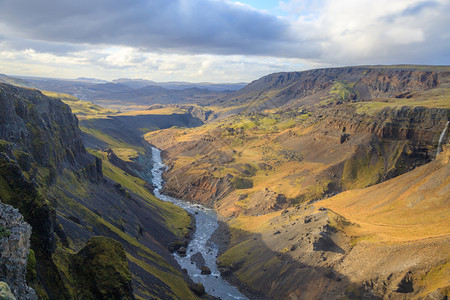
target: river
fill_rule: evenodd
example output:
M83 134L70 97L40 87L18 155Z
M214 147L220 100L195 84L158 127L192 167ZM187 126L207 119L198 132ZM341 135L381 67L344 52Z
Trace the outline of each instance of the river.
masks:
M222 279L216 263L218 252L218 247L210 240L211 236L218 227L217 213L213 210L197 204L192 204L188 202L165 195L160 193L163 183L162 174L166 168L161 159L161 151L152 146L152 156L153 164L152 173L155 196L164 201L168 201L173 203L195 216L196 228L194 235L186 250L186 256L180 256L177 252L173 255L181 267L186 269L191 279L197 283L202 283L207 293L213 296L223 299L247 299L238 289ZM205 264L211 271L211 275L202 275L198 266L193 262L192 257L195 253L200 253L203 257Z

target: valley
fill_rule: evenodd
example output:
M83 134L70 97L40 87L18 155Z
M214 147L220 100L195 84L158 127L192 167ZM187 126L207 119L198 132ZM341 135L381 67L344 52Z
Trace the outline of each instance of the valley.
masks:
M54 299L103 296L145 299L165 299L228 298L214 293L208 282L223 278L238 288L236 299L244 295L250 299L443 299L449 295L450 193L450 154L448 126L450 107L450 68L429 66L362 66L270 74L234 91L225 91L222 86L201 96L157 93L142 91L142 98L131 93L131 89L143 89L142 82L132 82L130 87L114 92L115 84L131 84L126 80L102 84L102 94L93 95L94 83L89 83L87 101L75 98L74 84L53 90L49 80L44 92L1 84L2 118L0 123L2 147L1 200L18 208L33 228L31 247L36 255L35 275L27 275L27 282L42 299ZM79 263L84 252L91 259L109 247L118 247L113 240L119 241L123 248L115 260L119 266L110 286L80 289L95 272L84 267L92 263ZM205 210L218 217L216 233L202 241L206 246L197 249L198 221ZM191 268L193 253L184 258L170 253L174 245L182 245L188 251L195 249L214 273L210 275L198 275L202 262ZM163 172L155 161L153 147L161 149L162 163L168 166ZM23 85L25 79L37 86L44 81L22 78L8 82ZM171 197L191 202L178 207L166 201ZM161 87L184 92L179 83ZM219 240L211 249L219 253L200 253ZM31 198L22 203L16 200L31 193ZM111 268L100 260L98 269ZM98 240L95 236L103 236L112 240ZM196 204L207 207L203 212Z

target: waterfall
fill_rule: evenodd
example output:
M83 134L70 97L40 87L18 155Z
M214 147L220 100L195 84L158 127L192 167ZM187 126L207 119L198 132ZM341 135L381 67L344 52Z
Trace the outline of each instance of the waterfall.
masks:
M439 156L439 154L441 150L442 143L445 137L446 132L449 126L450 121L448 121L440 136L437 149L436 158L438 154Z

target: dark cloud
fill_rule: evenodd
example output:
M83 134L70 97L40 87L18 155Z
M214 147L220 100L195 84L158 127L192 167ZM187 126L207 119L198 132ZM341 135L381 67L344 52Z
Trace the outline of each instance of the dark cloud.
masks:
M18 51L28 49L32 49L38 52L47 53L52 53L56 55L66 55L67 53L71 53L84 50L88 49L85 45L79 44L68 43L60 42L52 42L40 40L33 40L11 36L0 35L0 44L5 48L12 50Z
M179 72L183 67L182 60L197 60L196 54L211 54L219 56L237 54L242 60L256 57L262 67L267 57L285 60L288 67L290 59L312 66L334 65L415 63L424 64L449 64L450 36L448 30L450 23L450 3L446 0L419 0L401 1L394 6L391 0L287 0L281 3L288 13L282 18L225 0L21 0L0 0L0 50L7 54L30 49L36 52L30 59L48 61L50 57L36 54L55 54L59 60L73 58L74 64L90 64L104 68L138 69L145 65L149 69L164 72ZM189 73L193 73L200 67L195 64L188 64ZM169 57L173 54L180 55L188 54L182 59ZM174 67L170 67L169 60L176 60ZM168 58L162 62L158 61L158 56ZM276 69L283 63L275 62ZM205 74L212 71L205 67ZM245 67L240 72L248 72ZM222 63L214 62L216 67ZM223 73L230 74L230 69Z
M0 5L0 21L12 32L21 35L25 38L50 41L77 43L124 45L142 48L149 50L169 50L191 53L237 54L285 56L293 56L299 52L298 46L289 35L289 24L274 16L232 4L226 1L204 0L140 0L134 1L112 0L1 0Z
M403 16L412 16L416 15L420 13L425 9L430 8L434 8L442 6L436 1L424 1L410 6L405 9L402 13Z
M440 4L439 2L435 1L424 1L422 2L414 3L410 5L405 7L406 8L397 13L388 15L381 18L381 21L391 22L392 23L402 17L413 17L419 15L425 11L423 10L430 9L440 9L445 11L446 10L446 6Z

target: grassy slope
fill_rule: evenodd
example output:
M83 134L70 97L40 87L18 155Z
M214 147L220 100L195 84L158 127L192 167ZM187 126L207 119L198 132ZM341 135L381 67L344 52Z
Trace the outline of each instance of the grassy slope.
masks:
M349 221L353 225L340 227L352 240L352 245L365 241L375 244L413 244L423 242L433 243L433 239L449 239L450 225L448 221L450 216L449 199L450 177L450 166L449 162L450 152L448 147L446 152L442 153L437 160L393 179L365 189L348 191L331 198L319 202L315 205L329 208ZM448 295L450 287L448 280L450 253L442 248L440 253L435 259L441 258L441 263L433 266L414 283L423 288L420 296L424 296L438 288L445 288Z
M188 231L187 227L189 226L191 220L185 211L177 206L170 203L162 201L155 197L148 189L147 182L137 177L125 173L119 168L110 163L107 159L105 153L98 151L92 151L92 153L103 160L103 174L115 182L121 184L123 187L147 200L148 203L156 213L162 217L167 228L178 237L182 238Z
M49 97L58 98L71 107L73 113L77 115L80 118L88 118L104 116L114 114L118 112L117 110L109 109L99 106L90 102L81 100L71 95L67 94L48 91L42 91L43 94Z
M130 263L142 269L151 274L160 282L160 288L157 283L148 283L142 274L132 274L136 284L137 296L142 299L150 297L163 298L167 297L174 298L195 299L196 297L188 287L181 274L164 258L154 251L143 245L133 236L128 234L117 226L117 221L110 217L102 216L73 199L90 197L90 185L84 185L71 175L60 179L57 185L61 188L54 195L59 197L65 204L65 213L59 217L67 217L67 212L72 212L76 215L84 216L85 220L90 226L99 228L107 235L115 235L117 240L127 244L127 257ZM146 205L154 213L153 218L159 219L174 236L183 239L188 230L191 220L188 214L180 208L170 203L164 202L158 199L148 190L147 183L143 180L126 173L109 162L104 152L91 150L91 153L102 159L104 176L119 184L127 190L145 199ZM132 145L108 135L101 131L90 128L81 127L81 129L109 145L121 159L128 160L143 152L145 148ZM80 114L90 119L101 118L106 114L110 114L111 110L107 110L87 102L66 98L67 103L77 115ZM56 254L55 259L63 270L72 252L69 248L64 248ZM69 286L72 279L67 271L66 279ZM79 246L83 245L75 238L71 243ZM70 190L73 195L69 196L64 190ZM53 96L62 97L58 94L49 93Z
M241 283L281 297L286 296L281 288L294 277L301 276L301 270L310 266L321 267L315 262L316 256L310 257L306 249L299 254L291 249L297 237L306 233L293 227L307 215L317 215L320 209L327 208L329 217L327 223L338 232L342 232L349 238L348 253L334 262L332 255L327 261L344 282L350 281L334 288L349 293L351 284L355 289L364 280L372 278L373 282L377 282L377 277L381 277L389 288L389 276L395 278L413 269L415 294L412 298L421 298L438 289L442 291L443 295L448 295L450 288L448 277L450 270L450 256L447 250L450 228L448 221L450 214L448 193L450 185L450 152L445 152L438 160L395 178L368 188L348 191L309 206L302 207L298 210L280 211L256 217L242 215L228 222L231 233L230 248L218 258L222 267L235 270L234 275ZM278 289L261 287L270 275L272 283L275 287L287 271L289 275ZM295 291L296 286L309 280L305 278L303 282L290 282L290 292ZM286 240L274 234L277 229L283 232L291 239ZM304 298L311 291L307 288L300 292ZM324 290L329 290L330 286L323 286ZM402 294L394 294L398 298ZM390 253L387 257L385 251Z
M125 232L122 226L126 225L120 216L120 211L116 211L116 207L111 207L109 214L104 212L101 213L85 204L94 200L89 197L96 197L95 191L96 187L77 178L71 174L66 173L59 177L54 187L49 194L58 199L59 205L58 214L60 218L67 218L71 216L77 216L89 230L88 234L103 235L110 236L122 243L126 248L129 261L150 273L165 285L153 291L149 290L149 283L145 281L145 273L133 274L133 279L142 284L135 286L135 293L140 296L161 298L161 293L165 293L165 297L178 298L182 295L192 299L196 298L189 289L180 272L175 269L167 260L143 244L131 233ZM144 181L125 173L108 162L101 152L96 152L95 155L104 159L103 168L104 176L112 180L131 192L145 199L146 203L141 203L153 212L152 218L158 219L175 237L182 238L188 231L191 220L187 213L177 206L159 200L149 192ZM61 244L53 259L61 270L65 269L73 252L71 248L78 249L84 245L85 233L80 233L75 229L76 234L69 240L70 248ZM63 277L69 289L74 281L70 271L66 270ZM83 199L84 203L76 199ZM110 215L115 212L118 215ZM72 294L77 292L73 289Z

